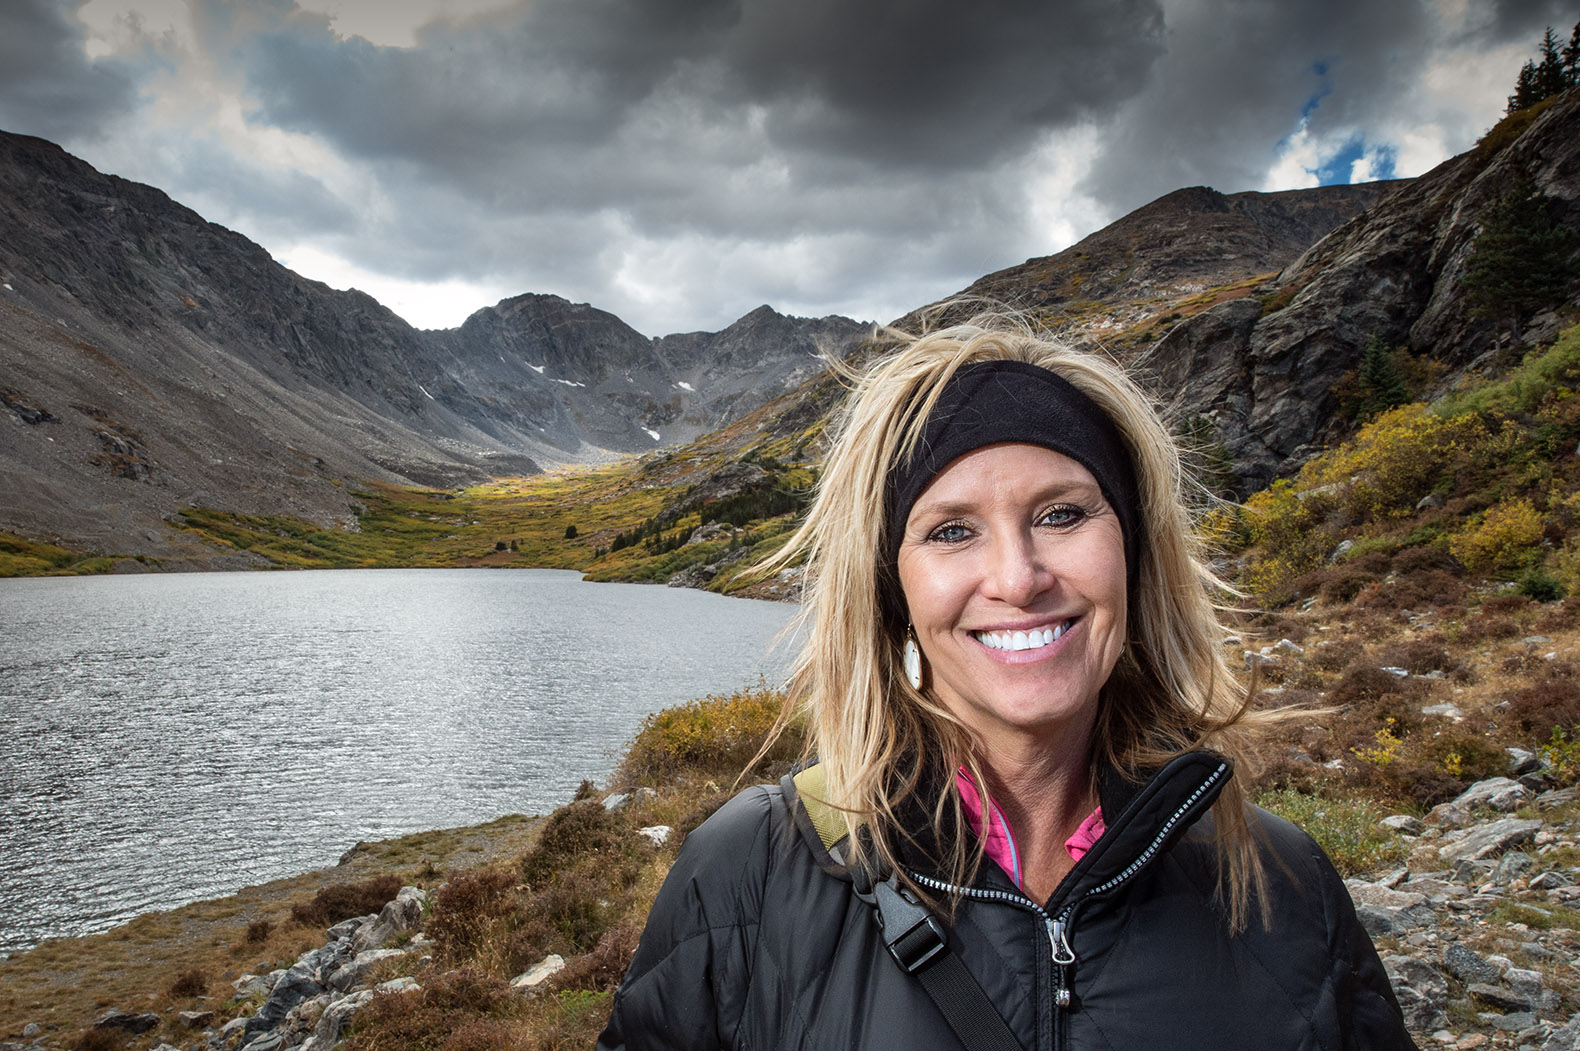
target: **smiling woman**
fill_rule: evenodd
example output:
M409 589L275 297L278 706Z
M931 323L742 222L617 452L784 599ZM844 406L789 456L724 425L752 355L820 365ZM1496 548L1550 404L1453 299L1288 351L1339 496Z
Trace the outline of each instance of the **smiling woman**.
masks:
M1253 712L1225 663L1213 598L1218 584L1192 531L1177 448L1150 402L1118 367L994 320L909 339L855 379L813 507L779 560L807 558L804 645L789 692L806 714L816 759L779 784L745 791L688 838L656 903L600 1048L935 1047L1410 1048L1388 979L1336 872L1305 833L1249 805L1232 773L1268 716Z

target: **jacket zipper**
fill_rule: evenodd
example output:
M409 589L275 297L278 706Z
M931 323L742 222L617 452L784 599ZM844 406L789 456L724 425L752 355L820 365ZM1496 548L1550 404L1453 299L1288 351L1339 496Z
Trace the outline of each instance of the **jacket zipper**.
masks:
M1060 1045L1059 1035L1063 1013L1071 1004L1071 973L1077 958L1068 940L1078 908L1096 895L1105 894L1121 886L1136 875L1152 859L1175 826L1191 811L1206 792L1227 774L1228 764L1220 764L1167 819L1150 842L1125 869L1101 884L1083 893L1054 915L1023 894L984 888L958 887L937 879L908 870L909 877L920 885L942 893L1011 905L1034 913L1043 920L1050 944L1055 984L1053 989L1055 1046Z

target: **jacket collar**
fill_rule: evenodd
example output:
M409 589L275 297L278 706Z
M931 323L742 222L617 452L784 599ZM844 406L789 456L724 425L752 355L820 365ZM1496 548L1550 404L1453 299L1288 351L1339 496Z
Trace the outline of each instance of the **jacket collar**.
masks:
M1137 782L1107 767L1098 774L1099 797L1106 827L1103 835L1064 878L1048 904L1051 909L1085 895L1114 890L1168 849L1206 812L1233 773L1229 760L1205 750L1182 754ZM782 784L800 836L821 867L833 874L848 879L842 842L829 843L830 831L839 820L837 811L816 802L824 786L814 763L783 778ZM915 797L901 808L906 836L899 845L902 863L916 872L937 873L942 854L925 805ZM977 884L1019 893L994 865L983 865Z

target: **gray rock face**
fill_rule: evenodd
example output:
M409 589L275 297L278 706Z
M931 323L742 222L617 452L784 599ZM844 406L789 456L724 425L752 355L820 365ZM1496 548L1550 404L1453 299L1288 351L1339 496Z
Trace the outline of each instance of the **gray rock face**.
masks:
M1442 974L1425 962L1409 956L1394 955L1384 958L1383 963L1393 985L1408 1027L1417 1032L1429 1032L1438 1028L1447 1020L1444 1011L1448 997L1448 983Z
M375 965L385 960L399 958L409 954L399 949L372 949L357 954L353 959L343 964L328 977L325 984L333 990L344 992L362 981Z
M357 953L380 947L402 932L416 928L421 922L426 894L416 887L405 887L396 899L387 904L373 923L361 926L351 941L351 949Z
M265 1031L279 1024L297 1004L308 998L321 994L324 990L318 979L318 972L314 962L299 962L288 969L275 985L268 998L248 1023L245 1029L248 1035Z
M1533 799L1535 794L1527 787L1512 779L1505 777L1495 777L1475 783L1453 800L1453 805L1465 807L1485 806L1504 812L1511 812Z
M1530 842L1541 827L1541 821L1534 819L1526 820L1514 818L1507 818L1471 828L1459 839L1441 846L1438 851L1445 861L1478 860L1494 856L1514 847Z
M1151 360L1159 373L1159 390L1181 394L1183 411L1212 412L1247 493L1298 466L1307 449L1339 436L1335 383L1355 367L1372 335L1444 362L1452 369L1466 369L1502 337L1496 325L1470 318L1458 283L1483 210L1503 192L1515 170L1523 167L1544 191L1564 203L1564 222L1580 223L1573 201L1580 199L1580 92L1562 96L1508 148L1490 155L1475 150L1447 161L1412 182L1396 184L1382 201L1318 241L1272 283L1293 297L1287 306L1264 314L1257 300L1232 301L1180 322L1156 346ZM1412 504L1427 493L1408 494Z
M1497 1010L1508 1013L1533 1011L1534 1005L1531 999L1512 990L1489 983L1471 983L1466 990L1472 998Z

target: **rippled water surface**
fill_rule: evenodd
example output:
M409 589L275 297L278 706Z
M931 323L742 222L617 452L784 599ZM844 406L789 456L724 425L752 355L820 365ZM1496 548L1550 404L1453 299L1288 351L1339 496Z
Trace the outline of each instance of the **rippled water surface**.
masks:
M583 778L602 779L645 713L782 675L786 659L769 646L792 608L663 587L583 583L575 573L548 571L389 570L0 580L0 952L16 951L51 936L101 931L133 916L331 864L355 842L483 821L509 812L543 813L565 802Z

